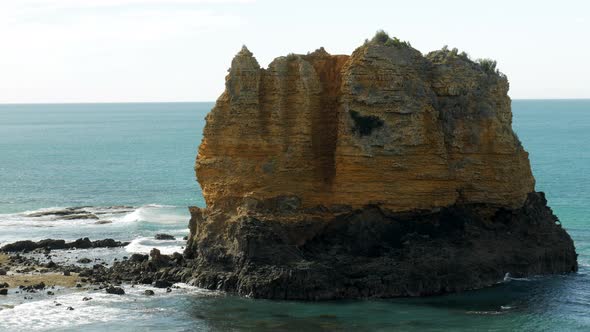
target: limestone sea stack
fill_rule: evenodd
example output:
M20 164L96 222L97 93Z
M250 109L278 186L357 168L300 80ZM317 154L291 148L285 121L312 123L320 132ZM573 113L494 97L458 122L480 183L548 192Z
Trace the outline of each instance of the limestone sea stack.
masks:
M485 287L502 281L507 274L518 277L577 271L577 258L573 242L549 207L543 193L537 192L527 153L512 128L511 100L508 96L509 82L490 61L473 62L468 56L446 48L423 55L407 43L380 33L349 55L330 55L322 48L310 54L278 57L264 70L245 46L234 58L226 80L226 88L208 116L196 163L196 174L208 207L191 207L190 236L185 254L197 264L191 282L197 286L261 298L306 300L433 295Z

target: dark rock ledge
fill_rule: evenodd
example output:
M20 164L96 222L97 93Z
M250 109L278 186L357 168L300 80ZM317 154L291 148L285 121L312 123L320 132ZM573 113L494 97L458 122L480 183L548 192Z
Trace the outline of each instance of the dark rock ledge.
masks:
M507 273L515 277L574 272L578 270L577 257L573 242L547 204L544 193L530 193L522 208L512 210L488 204L470 204L450 206L433 212L391 213L376 206L336 214L332 211L326 214L335 217L323 221L318 214L289 216L289 212L282 216L276 209L271 213L261 212L230 216L223 214L206 214L205 210L192 208L191 237L186 253L191 260L191 272L179 275L179 279L207 289L216 289L258 298L308 300L351 298L379 298L433 295L482 288L501 282Z
M64 240L47 239L36 242L30 241L31 240L19 241L5 245L0 248L0 251L5 252L29 252L40 249L46 250L67 249L83 249L113 247L120 247L128 245L129 242L116 241L112 239L108 239L91 241L89 238L81 238L71 242L67 242Z
M111 268L98 264L88 268L53 264L48 270L77 272L84 282L105 288L124 283L150 285L165 289L180 281L204 288L258 298L302 300L320 300L350 298L380 298L433 295L477 289L494 285L502 281L507 273L514 277L577 272L577 255L571 239L548 207L543 193L530 193L523 208L511 210L487 204L456 205L431 212L391 213L374 205L352 211L339 206L340 213L328 212L334 219L322 220L316 210L309 219L303 214L273 209L272 214L263 212L231 215L219 214L206 215L204 210L192 207L191 234L185 254L162 255L156 248L148 255L134 254L129 259L114 263ZM18 255L11 259L22 260Z

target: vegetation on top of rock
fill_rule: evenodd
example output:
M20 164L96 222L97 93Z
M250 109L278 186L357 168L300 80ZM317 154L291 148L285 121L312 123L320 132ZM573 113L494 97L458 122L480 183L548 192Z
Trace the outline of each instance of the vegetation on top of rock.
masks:
M330 54L326 51L324 47L321 47L312 52L308 52L307 55L324 56L330 56Z
M464 52L465 51L461 52L456 48L449 49L446 44L441 50L431 52L426 56L431 60L437 62L446 62L450 60L461 60L469 63L473 66L479 68L487 74L497 75L503 78L507 77L501 72L497 68L497 61L487 58L472 60L468 53Z
M478 59L477 61L485 73L491 74L495 73L498 74L500 73L498 69L496 68L497 64L497 62L498 61L487 58L482 58L484 59Z
M476 64L471 58L468 53L463 51L461 52L456 48L448 49L448 45L444 45L441 50L433 51L427 54L427 58L432 61L439 62L446 62L450 60L461 60L472 64Z
M500 78L507 79L506 75L500 71L497 67L497 61L492 59L486 58L480 58L482 59L477 59L476 62L479 66L486 74L491 75L496 75L500 77Z
M411 47L411 45L408 41L403 41L396 37L390 37L388 33L383 30L378 30L373 38L369 41L370 40L365 40L365 44L371 43L380 44L387 46L406 47Z
M462 59L466 61L472 61L469 55L469 54L464 51L463 51L459 53L459 51L456 47L450 50L448 49L448 45L444 45L442 49L440 50L447 56L449 56L454 58L458 58Z
M296 60L299 56L297 54L293 53L289 53L286 57L287 60L290 61Z

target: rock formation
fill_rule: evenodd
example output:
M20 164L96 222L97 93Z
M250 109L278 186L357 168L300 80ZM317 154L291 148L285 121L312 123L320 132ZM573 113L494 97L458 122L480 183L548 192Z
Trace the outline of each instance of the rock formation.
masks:
M197 263L192 283L206 288L219 289L256 297L295 299L318 299L425 295L479 288L498 282L508 273L519 276L577 271L574 243L558 223L542 194L535 191L528 155L511 127L512 118L508 79L493 68L470 60L466 55L445 49L424 56L408 44L380 33L350 55L329 55L323 48L306 55L290 55L276 59L264 70L245 46L233 60L226 79L226 89L208 116L196 163L196 172L208 208L191 208L190 234L186 255Z

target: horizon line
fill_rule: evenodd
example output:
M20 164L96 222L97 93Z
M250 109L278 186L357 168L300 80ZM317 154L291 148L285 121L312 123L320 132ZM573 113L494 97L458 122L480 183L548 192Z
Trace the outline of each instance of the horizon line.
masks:
M96 104L171 104L175 103L179 104L200 103L215 103L217 100L212 100L208 101L102 101L94 102L96 101L80 102L5 102L0 102L0 105L73 105ZM590 100L590 97L576 97L574 98L511 98L511 101L520 100L530 100L549 101L582 100Z

